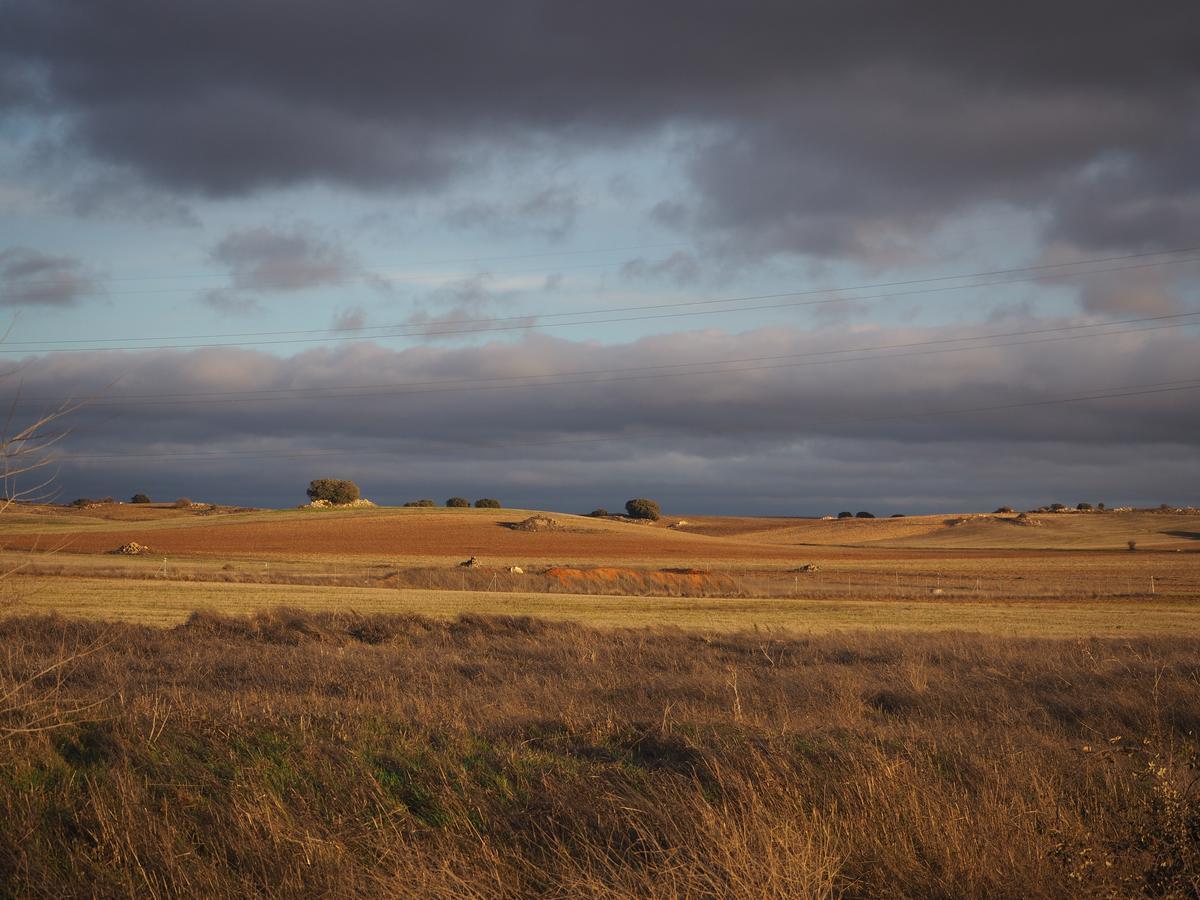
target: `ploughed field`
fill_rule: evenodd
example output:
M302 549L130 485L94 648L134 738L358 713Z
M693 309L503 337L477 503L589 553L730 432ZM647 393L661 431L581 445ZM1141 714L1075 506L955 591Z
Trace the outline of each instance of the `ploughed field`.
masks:
M1153 512L1031 515L1024 523L1013 516L968 514L844 520L731 517L667 517L655 523L551 513L557 529L527 532L512 527L536 512L526 510L396 509L195 511L119 504L84 510L29 506L0 520L0 539L8 549L59 549L73 553L102 553L133 540L164 554L191 556L253 556L291 558L376 558L394 560L456 559L468 555L558 563L576 561L638 563L705 560L724 562L783 562L807 556L902 559L952 550L962 558L1043 555L1062 550L1124 551L1133 539L1140 550L1200 552L1200 516Z

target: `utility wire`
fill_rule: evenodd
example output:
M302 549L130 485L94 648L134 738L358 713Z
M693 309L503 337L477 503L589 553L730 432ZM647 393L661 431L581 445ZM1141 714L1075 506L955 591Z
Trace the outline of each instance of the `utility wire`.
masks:
M839 297L786 303L701 310L565 322L538 322L537 318L588 315L602 311L598 310L561 313L547 313L484 319L447 321L438 325L498 322L520 320L519 324L439 331L420 325L404 326L416 330L384 334L241 341L216 343L70 347L49 347L38 350L0 349L3 354L90 352L133 350L211 349L250 346L337 342L353 340L444 336L594 325L799 307L852 302L863 302L1059 278L1068 278L1197 261L1198 256L1075 272L1049 273L962 285L934 287L864 296ZM632 307L609 307L610 312L731 304L831 292L836 289L821 289ZM124 340L153 340L157 338L127 338Z
M1200 378L1114 388L1107 392L992 405L859 417L847 417L792 423L792 429L801 429L941 417L1151 395L1200 389ZM163 451L148 453L91 454L56 456L55 463L119 459L207 459L222 460L240 458L307 458L325 456L395 455L398 451L394 448L370 450L360 449L305 448L298 450L281 451L229 452L218 451L188 452ZM655 434L649 431L604 437L516 442L461 442L450 444L439 442L440 449L469 449L482 450L621 442Z
M747 297L620 307L610 307L561 313L537 314L498 318L446 320L441 325L485 323L534 317L598 315L616 312L636 311L704 304L732 303L742 300L755 300L900 287L1041 271L1048 271L1078 266L1159 256L1169 256L1200 252L1200 246L1170 250L1154 251L1084 259L1068 262L955 274L925 278L829 287ZM198 340L244 337L275 337L343 332L361 332L414 327L411 323L393 323L381 325L347 326L316 329L176 335L136 338L96 338L54 341L5 341L11 345L70 344L133 340L143 341ZM1170 264L1173 260L1164 260L1161 264ZM1082 271L1071 275L1090 274Z

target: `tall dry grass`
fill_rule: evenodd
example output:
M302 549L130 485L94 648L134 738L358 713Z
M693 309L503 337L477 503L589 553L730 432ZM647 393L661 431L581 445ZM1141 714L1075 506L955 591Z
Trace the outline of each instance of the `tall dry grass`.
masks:
M172 631L31 617L0 620L3 684L28 683L67 646L90 648L53 672L62 718L50 731L22 731L20 708L0 711L0 894L15 896L828 897L961 897L1196 896L1200 888L1197 728L1200 724L1200 638L1063 641L875 633L800 638L761 633L718 637L668 630L603 631L525 619L467 616L446 623L413 616L314 615L278 610L243 619L201 613Z

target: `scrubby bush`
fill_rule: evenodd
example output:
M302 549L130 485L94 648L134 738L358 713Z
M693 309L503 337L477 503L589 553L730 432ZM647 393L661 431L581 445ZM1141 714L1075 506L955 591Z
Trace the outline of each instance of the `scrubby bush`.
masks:
M453 508L470 508L470 501L465 498L459 497L451 497L446 502L446 507Z
M995 514L1009 514L1013 512L1013 507L1005 505L1001 506L995 510Z
M131 503L142 504L147 504L151 502L150 498L145 493L136 493L131 498Z
M849 511L843 511L838 513L837 518L840 519L849 519L854 517L853 513Z
M419 500L409 501L403 504L406 507L412 508L416 507L425 508L435 507L436 505L434 500L430 499L421 499Z
M892 518L901 518L905 517L905 514L897 513L895 513L890 516Z
M482 498L475 501L475 508L482 508L497 509L502 508L500 501L494 498Z
M600 518L609 516L609 511L605 508L595 508L589 515L592 517Z
M1057 512L1067 509L1066 505L1062 503L1051 503L1049 509L1052 511Z
M632 518L638 519L657 520L660 518L661 512L659 504L655 501L645 498L634 498L626 502L625 507L627 514Z
M193 504L189 498L181 497L174 502L174 507L178 509L190 509Z
M871 519L875 518L874 514L867 511L860 511L855 514L855 518L866 519Z
M340 505L352 503L360 498L360 490L358 485L353 481L338 479L318 479L311 481L306 493L311 501L322 500L334 505Z

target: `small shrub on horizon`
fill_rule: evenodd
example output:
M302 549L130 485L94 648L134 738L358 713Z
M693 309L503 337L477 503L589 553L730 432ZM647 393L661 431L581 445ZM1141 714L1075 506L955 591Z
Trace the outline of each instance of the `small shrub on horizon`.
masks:
M1059 512L1064 510L1067 508L1065 504L1061 503L1052 503L1049 507L1050 510L1054 512Z
M866 519L871 519L876 518L874 514L867 511L860 511L855 514L855 518Z
M182 497L175 501L174 506L177 509L190 509L192 505L192 501L188 498Z
M849 511L843 511L838 513L837 518L840 519L847 519L854 518L854 514Z
M607 509L600 507L602 508L597 508L592 511L588 516L594 517L601 518L609 516L609 512Z
M421 499L419 500L409 501L403 504L404 507L409 508L431 508L436 506L435 500L429 499Z
M470 508L470 501L462 497L451 497L446 502L446 507L451 508Z
M131 503L142 504L147 504L151 502L150 498L145 493L136 493L131 498Z
M500 509L502 506L499 500L494 498L482 498L475 501L475 507L479 508Z
M654 521L659 519L661 514L660 506L656 501L646 498L635 498L626 502L625 507L627 513L631 518L640 519L645 519Z
M994 511L994 514L1011 514L1013 511L1012 506L1002 505Z
M1077 504L1076 509L1079 511L1091 511L1093 508L1092 504L1087 502L1081 502Z

